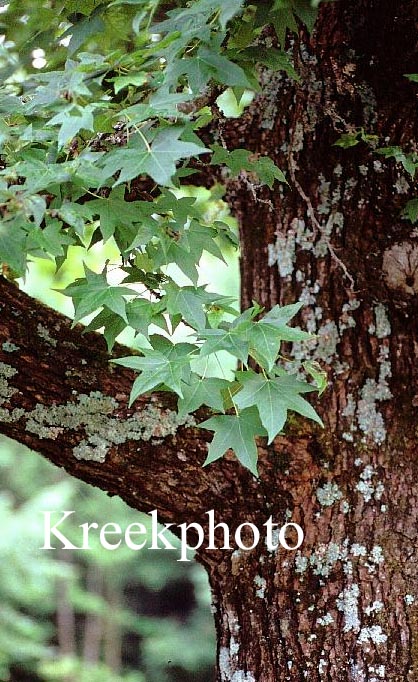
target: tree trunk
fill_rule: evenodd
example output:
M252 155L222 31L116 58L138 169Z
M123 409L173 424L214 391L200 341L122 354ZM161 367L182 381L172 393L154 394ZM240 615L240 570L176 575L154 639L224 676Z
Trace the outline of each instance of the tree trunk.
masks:
M294 367L311 358L329 371L329 387L316 406L326 424L323 432L295 418L271 447L260 442L259 480L242 469L231 455L202 470L208 435L176 420L169 397L160 396L127 409L131 372L111 369L98 335L83 336L60 316L32 303L9 283L2 282L1 339L19 347L20 353L2 353L2 432L33 447L72 474L119 495L133 507L146 511L157 508L163 521L207 523L206 511L211 510L234 531L240 523L291 522L300 524L306 537L299 550L268 551L261 542L254 550L199 550L197 557L209 572L218 639L218 682L381 682L412 682L418 678L418 592L417 335L418 252L417 233L399 214L414 188L403 168L379 155L365 140L348 149L333 146L341 134L355 132L378 136L379 146L398 145L408 152L416 149L416 89L403 75L418 71L414 55L418 6L413 0L397 4L386 0L342 1L323 5L311 39L303 31L291 45L302 79L296 84L280 74L265 73L262 91L240 121L220 121L223 143L230 149L247 146L257 153L270 155L282 169L288 168L289 187L260 188L249 174L227 183L228 201L240 221L242 252L242 301L245 308L255 300L268 308L300 299L306 303L299 322L319 336L312 344L293 348ZM80 405L76 417L72 405Z
M69 594L69 586L68 579L62 578L57 581L56 593L57 591L57 609L56 614L58 647L59 655L63 657L76 658L77 654L76 629L76 620L74 611ZM59 552L60 561L66 562L71 566L71 557L61 549ZM73 675L66 675L63 682L75 682Z
M316 342L296 348L296 369L307 358L318 362L329 371L330 386L317 407L325 420L325 431L309 436L297 425L262 458L260 513L282 524L289 518L303 527L306 536L300 551L238 551L212 560L205 555L213 591L219 644L219 680L270 682L289 680L376 682L418 680L417 531L418 527L417 334L418 252L417 233L399 214L410 195L411 180L401 167L385 160L363 141L348 150L333 145L342 133L361 130L379 137L379 146L397 145L407 150L416 150L416 93L403 75L416 69L415 58L417 4L380 2L335 3L323 9L312 40L303 35L293 50L303 81L295 86L281 75L266 74L264 90L247 115L239 133L257 154L269 154L281 168L287 167L290 186L273 192L257 187L251 178L241 177L229 185L229 198L241 223L243 308L255 300L268 308L300 299L307 304L301 315L302 325L318 335ZM225 123L222 137L228 148L242 146L243 138L237 139L237 124Z
M83 631L83 653L82 658L84 663L91 664L97 664L100 660L104 628L104 624L105 616L100 612L89 612L86 614ZM104 591L105 577L103 569L92 563L86 567L86 591L90 594L97 596L100 600L104 598Z

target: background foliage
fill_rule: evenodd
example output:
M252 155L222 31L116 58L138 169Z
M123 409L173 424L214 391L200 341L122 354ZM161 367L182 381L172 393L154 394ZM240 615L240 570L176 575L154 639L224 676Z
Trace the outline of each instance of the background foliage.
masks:
M0 594L2 605L0 613L0 680L11 680L76 681L152 682L182 680L211 680L214 655L214 636L209 607L210 600L206 577L198 564L177 564L177 552L133 551L122 548L116 552L106 552L98 544L85 552L50 552L39 549L43 543L42 509L75 509L76 513L65 527L76 545L79 539L79 523L94 520L101 524L113 521L123 526L138 520L138 515L117 498L109 499L103 492L73 479L11 441L2 438L0 445L0 471L2 490L0 497L2 532L0 547ZM149 526L149 517L140 514L140 521Z
M177 563L177 552L130 551L106 552L98 545L90 552L57 553L40 550L43 540L41 511L49 509L74 509L76 513L67 527L77 545L79 534L78 524L94 518L100 525L112 520L124 527L138 519L148 527L150 518L130 509L121 501L68 476L15 442L2 438L0 442L0 516L4 530L0 547L0 594L2 605L0 616L0 679L12 681L76 682L173 682L180 681L209 682L213 677L215 646L209 589L204 571L196 564ZM50 260L34 258L30 264L24 280L18 282L27 292L67 314L72 314L71 302L56 291L83 274L83 259L93 269L100 269L107 260L117 261L118 252L114 244L98 243L89 250L77 246L71 247L68 257L58 273ZM215 278L219 291L238 294L238 263L236 253L231 247L225 254L227 263L221 267L208 255L202 260L199 267L200 277L211 283ZM210 193L202 189L189 188L186 192L195 195L208 212L219 213L234 231L235 224L222 201L208 201ZM69 612L76 630L76 644L72 656L66 653L71 636L71 625L60 637L57 631L57 613L59 609ZM133 331L125 330L119 338L128 345L136 345ZM105 634L110 612L113 633L111 643ZM95 630L100 633L100 649L97 661L91 660L97 650L97 637L92 636ZM225 374L231 365L224 353L220 360ZM178 542L173 535L170 541L174 545Z

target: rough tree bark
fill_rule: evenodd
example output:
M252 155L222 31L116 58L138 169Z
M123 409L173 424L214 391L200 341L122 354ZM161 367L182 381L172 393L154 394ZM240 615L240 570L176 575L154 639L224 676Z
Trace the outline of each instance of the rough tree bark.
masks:
M268 307L301 299L307 303L300 322L319 335L310 348L296 348L297 359L314 358L329 370L330 387L316 406L327 425L322 432L297 419L270 449L260 442L260 479L243 470L231 456L202 470L209 435L176 420L169 397L160 396L129 410L126 403L132 377L129 371L109 366L102 339L92 334L84 336L59 315L30 300L13 285L1 280L2 401L2 432L30 446L70 473L125 499L131 506L146 511L157 508L163 521L206 523L205 512L210 509L233 529L246 520L261 526L271 514L279 524L291 518L305 529L305 542L296 554L282 549L271 554L262 544L252 551L200 550L197 557L209 573L218 639L218 682L275 682L311 680L315 682L411 682L418 679L418 595L417 334L418 252L417 233L399 214L413 188L402 168L380 157L363 141L348 151L332 146L341 133L360 128L379 137L379 142L416 150L416 91L403 74L418 71L414 58L418 7L414 0L398 4L388 0L343 0L322 7L314 34L309 40L303 30L292 48L303 80L296 84L277 74L266 73L262 92L240 121L220 121L221 141L230 149L248 145L255 153L270 154L281 168L287 168L290 187L268 192L247 175L227 184L228 200L241 223L243 306L255 300Z

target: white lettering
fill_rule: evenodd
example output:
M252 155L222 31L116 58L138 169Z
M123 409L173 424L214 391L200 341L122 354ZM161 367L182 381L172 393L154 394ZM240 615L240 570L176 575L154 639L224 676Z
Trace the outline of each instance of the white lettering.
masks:
M80 524L79 527L83 529L83 544L81 548L81 549L85 550L86 549L90 549L89 542L89 533L90 529L98 529L98 524L94 522L90 524L88 523Z
M181 555L179 561L190 561L187 556L187 550L194 550L200 547L204 540L204 531L201 525L197 523L192 523L188 524L184 523L179 525L181 532L181 536L180 540L181 544ZM190 546L187 542L187 531L190 529L194 529L197 531L199 539L197 544L194 546Z
M271 515L268 520L262 525L266 527L267 531L266 543L268 551L273 551L277 550L278 546L278 543L277 545L273 543L273 526L277 526L280 524L276 523L273 523L272 519Z
M294 523L287 523L281 527L279 534L279 540L280 544L284 549L293 551L299 548L302 543L304 538L304 534L302 528L298 524ZM287 527L292 527L296 529L298 540L297 544L293 548L288 544L285 536Z
M120 526L115 523L107 523L100 529L100 543L104 549L113 550L117 549L121 544L120 538L116 544L112 544L107 541L106 535L116 535L116 534L120 536L122 532Z
M51 527L51 517L55 512L45 511L43 512L44 518L44 544L40 549L57 549L51 545L51 534L55 536L62 544L62 549L81 549L69 541L58 529L62 522L71 515L75 513L74 511L63 511L61 520Z
M146 540L139 544L137 544L131 540L131 535L141 535L146 534L146 529L144 525L138 522L130 524L126 529L125 534L125 542L127 546L131 549L135 550L139 550L143 548L146 544ZM138 526L139 530L131 530L131 529Z
M245 550L250 550L254 548L258 543L260 538L260 534L258 529L253 523L246 522L239 525L235 532L235 539L236 543L240 549ZM244 545L242 541L241 534L243 527L250 527L252 531L254 539L253 538L253 543L249 546Z
M224 536L224 543L221 549L232 549L230 542L230 533L227 523L221 522L214 526L214 510L211 510L205 513L209 516L209 541L206 549L218 549L219 547L215 545L215 529L222 528Z
M159 538L163 543L165 549L175 549L168 540L164 537L164 533L173 525L172 523L164 524L164 528L159 531L158 528L158 514L157 510L152 510L150 514L152 518L152 543L149 549L162 549L158 544Z

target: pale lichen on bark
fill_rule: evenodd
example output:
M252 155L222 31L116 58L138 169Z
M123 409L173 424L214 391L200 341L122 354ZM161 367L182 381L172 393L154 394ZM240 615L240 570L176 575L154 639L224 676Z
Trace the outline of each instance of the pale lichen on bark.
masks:
M153 438L162 438L175 434L180 425L194 425L194 419L190 415L181 418L172 410L163 410L151 403L127 418L114 416L120 404L113 398L97 391L75 395L73 400L60 404L47 405L39 403L31 410L26 411L22 408L8 409L2 406L18 391L15 387L9 385L9 380L18 373L16 369L4 363L0 363L0 417L4 423L16 422L23 418L26 422L26 431L32 433L41 439L57 439L64 431L84 432L85 436L73 449L73 456L78 459L104 462L107 454L112 447L131 441L148 441Z

